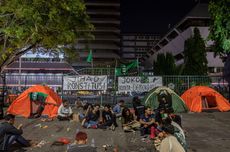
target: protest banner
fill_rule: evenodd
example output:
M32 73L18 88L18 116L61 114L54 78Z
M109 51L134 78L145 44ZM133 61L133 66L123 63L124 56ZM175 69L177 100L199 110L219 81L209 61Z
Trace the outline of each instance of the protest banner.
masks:
M75 76L64 76L63 81L63 90L106 90L107 88L107 76L105 75L98 76L88 75L79 75Z
M118 91L119 93L124 92L145 92L149 91L154 88L158 86L162 86L162 77L118 77Z

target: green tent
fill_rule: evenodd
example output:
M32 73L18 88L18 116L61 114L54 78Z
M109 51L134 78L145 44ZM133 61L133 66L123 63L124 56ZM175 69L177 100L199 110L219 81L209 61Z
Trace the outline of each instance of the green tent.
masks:
M143 100L146 106L150 106L151 108L156 109L159 107L159 103L158 98L161 96L162 92L166 94L168 93L171 98L172 103L172 107L175 113L187 112L188 110L188 109L185 104L182 98L178 95L172 90L170 88L164 87L157 87L155 88L150 91L149 92L144 98L144 100Z

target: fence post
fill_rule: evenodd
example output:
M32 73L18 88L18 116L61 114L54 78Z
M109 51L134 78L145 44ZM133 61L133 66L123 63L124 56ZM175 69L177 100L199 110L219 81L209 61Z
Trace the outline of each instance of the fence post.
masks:
M63 73L62 76L62 86L61 97L63 100L63 93L64 95L63 89L64 77Z
M29 75L25 75L25 88L26 90L27 82L27 76Z
M187 90L188 89L190 88L190 78L189 77L191 76L187 76L188 86Z

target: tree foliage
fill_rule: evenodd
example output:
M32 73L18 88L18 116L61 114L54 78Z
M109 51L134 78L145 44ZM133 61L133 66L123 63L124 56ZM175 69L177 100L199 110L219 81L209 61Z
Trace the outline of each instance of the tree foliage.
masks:
M207 64L207 60L206 56L205 43L201 36L198 28L194 28L194 32L193 36L185 41L184 48L184 56L185 54L184 61L185 66L184 64L183 74L188 75L207 75L207 69L208 71Z
M163 54L162 52L162 54L158 54L157 56L157 60L153 62L154 74L157 75L173 75L178 74L177 71L178 71L177 69L173 55L170 53Z
M209 35L210 39L214 40L215 42L215 48L214 50L218 53L230 53L230 0L211 0L209 4L209 11L211 18L210 33Z
M93 26L89 22L89 18L87 14L85 5L82 0L0 0L0 61L1 73L3 68L13 61L19 56L27 51L31 49L38 51L42 50L45 51L54 51L59 52L59 51L71 46L76 43L79 38L89 39L94 37L89 33L93 30ZM69 51L67 54L71 54Z

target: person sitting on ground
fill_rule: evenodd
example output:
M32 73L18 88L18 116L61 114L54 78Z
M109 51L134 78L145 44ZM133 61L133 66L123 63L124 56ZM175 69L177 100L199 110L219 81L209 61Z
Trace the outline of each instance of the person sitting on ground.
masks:
M89 112L92 112L93 108L92 104L88 104L88 103L82 107L84 108L78 112L77 120L78 119L77 121L79 122L82 122L84 118L88 115Z
M174 126L174 134L173 134L177 139L181 145L184 149L186 152L188 147L187 145L184 132L182 128L181 129L180 125L175 122L169 117L165 118L167 119L163 119L162 125L164 126L166 125L170 125Z
M174 135L173 137L174 131L174 126L172 125L166 125L162 127L164 139L162 141L159 148L159 152L185 152L184 148L181 145L178 141L176 137Z
M159 106L160 108L164 108L167 109L172 108L172 97L168 91L166 90L161 90L159 94L158 93L158 98Z
M92 111L89 112L83 120L82 122L82 126L86 128L92 128L96 129L98 127L98 123L100 115L100 110L99 112L100 106L101 105L95 104Z
M155 121L157 124L158 125L162 124L163 119L164 119L168 117L168 113L167 115L166 111L164 107L160 108L159 108L155 110Z
M137 97L134 97L133 100L133 107L135 111L135 115L137 116L137 120L139 121L141 114L142 116L145 112L144 108L145 110L145 106L141 104L141 100Z
M140 124L139 122L135 120L134 114L131 113L129 108L124 108L122 112L122 125L123 129L125 132L134 131L139 128L140 128Z
M88 141L87 134L85 132L81 132L81 131L77 133L75 139L74 143L71 145L70 146L67 150L67 152L96 152L96 147L95 147L88 145L87 144L87 139Z
M68 101L67 100L63 100L63 102L60 106L58 110L58 116L57 117L60 121L65 120L69 120L73 119L73 113L72 109L69 105Z
M75 103L75 106L77 109L85 107L84 106L84 104L80 97L77 97L77 99Z
M167 114L171 119L172 120L179 125L181 126L179 127L182 127L181 118L179 115L175 114L173 108L170 108L166 110Z
M110 105L108 104L104 106L104 111L103 109L102 115L103 121L102 126L106 128L109 127L114 131L116 129L114 128L118 126L116 122L116 117L112 110Z
M45 102L47 95L43 93L39 92L32 92L30 93L31 109L32 107L31 112L31 114L29 118L39 118L42 114L43 110L44 112L45 106Z
M153 125L155 128L155 121L153 113L150 107L146 107L145 109L145 113L140 117L140 122L141 126L140 130L141 132L141 136L144 136L146 134L150 134L150 129Z
M117 117L121 117L122 115L122 110L124 106L124 100L121 100L114 106L113 111L116 116Z
M15 117L15 116L11 114L7 114L4 118L4 123L3 121L0 125L0 150L7 151L15 141L21 145L27 147L31 146L31 144L23 137L22 136L23 132L22 127L22 125L19 125L18 128L14 127Z

